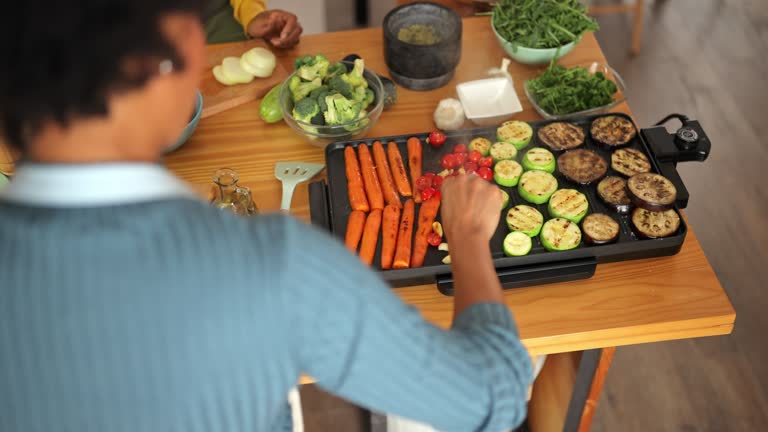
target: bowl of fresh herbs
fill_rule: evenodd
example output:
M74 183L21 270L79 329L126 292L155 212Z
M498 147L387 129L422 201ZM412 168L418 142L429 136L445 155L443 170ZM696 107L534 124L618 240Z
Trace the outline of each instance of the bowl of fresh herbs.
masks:
M560 119L577 116L585 116L609 110L626 100L625 92L626 88L624 81L616 71L607 64L596 62L587 63L568 68L557 64L553 60L547 69L542 72L538 77L528 80L523 84L526 95L536 111L543 117L547 119Z
M585 32L598 30L598 24L593 18L588 16L586 9L578 0L500 0L494 7L492 14L492 28L500 44L513 59L523 64L545 64L570 52Z

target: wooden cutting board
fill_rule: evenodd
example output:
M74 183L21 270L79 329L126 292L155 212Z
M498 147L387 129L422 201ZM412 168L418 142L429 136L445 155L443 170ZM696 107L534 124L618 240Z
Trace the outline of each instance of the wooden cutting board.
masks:
M224 58L229 56L238 57L250 49L259 46L270 49L263 41L252 40L233 44L211 45L207 47L207 63L200 89L204 99L203 104L202 119L260 98L266 94L271 88L285 80L290 73L280 64L279 59L276 67L270 78L255 78L251 83L232 86L226 86L215 80L212 71L213 67L220 64Z

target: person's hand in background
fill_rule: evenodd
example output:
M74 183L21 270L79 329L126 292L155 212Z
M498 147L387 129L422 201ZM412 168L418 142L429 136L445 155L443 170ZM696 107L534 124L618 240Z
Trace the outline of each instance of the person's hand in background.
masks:
M303 30L296 16L289 12L281 10L269 10L261 13L254 17L247 26L247 32L249 36L256 38L262 38L273 46L280 48L290 48L298 44L301 34Z
M479 240L487 244L492 237L499 223L499 214L502 204L502 195L499 188L475 175L462 175L454 177L448 177L442 186L442 197L441 214L444 228L451 245L459 246L470 239Z

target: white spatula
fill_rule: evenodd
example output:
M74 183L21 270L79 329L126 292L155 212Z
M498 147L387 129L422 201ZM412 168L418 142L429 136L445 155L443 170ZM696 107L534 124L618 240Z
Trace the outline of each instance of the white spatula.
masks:
M283 185L283 189L281 205L281 210L289 210L293 194L296 186L301 183L310 179L322 171L325 166L321 164L300 162L277 162L275 169L275 177L281 181Z

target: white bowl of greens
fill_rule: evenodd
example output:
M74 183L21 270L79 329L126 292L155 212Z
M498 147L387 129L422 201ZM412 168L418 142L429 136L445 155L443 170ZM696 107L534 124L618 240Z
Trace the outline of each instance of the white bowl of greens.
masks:
M501 0L494 7L491 20L493 30L500 44L513 59L521 63L534 65L548 63L569 53L579 41L584 32L597 30L598 26L595 20L587 15L585 7L577 0Z

